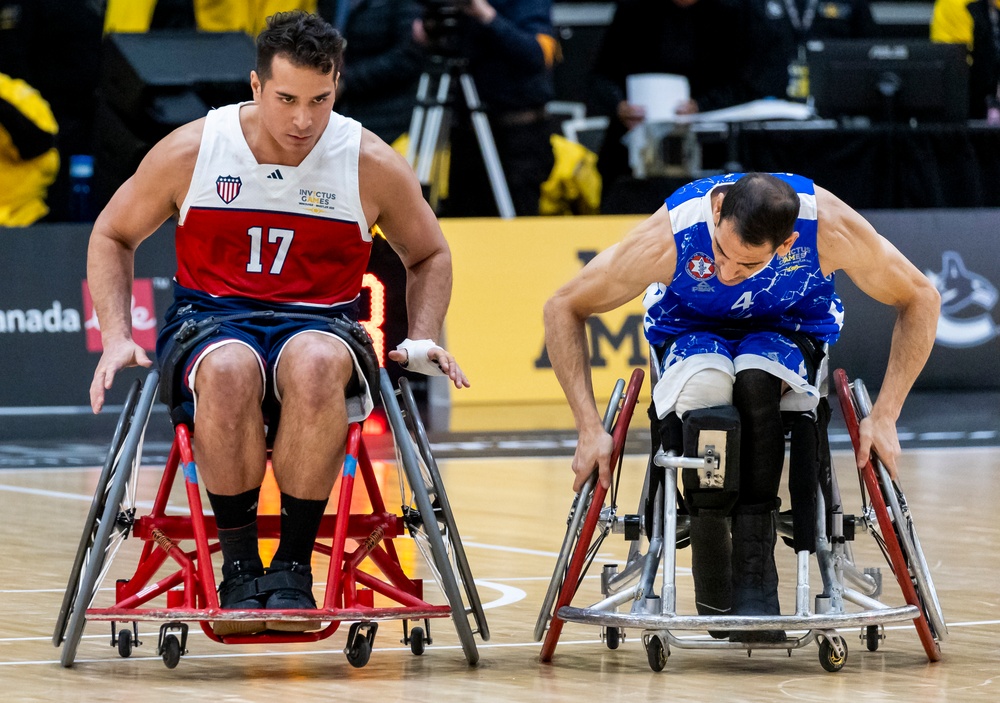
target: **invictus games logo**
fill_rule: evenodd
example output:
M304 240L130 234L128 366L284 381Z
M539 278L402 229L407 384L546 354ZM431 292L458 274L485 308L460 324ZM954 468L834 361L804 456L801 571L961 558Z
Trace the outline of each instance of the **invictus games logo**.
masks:
M216 185L217 193L222 200L228 205L237 198L240 192L242 184L240 177L228 176L220 176L217 178Z
M987 342L1000 335L1000 327L995 323L990 314L1000 297L997 288L983 276L969 271L959 253L952 251L944 251L942 257L942 270L938 272L924 271L941 295L941 313L937 326L936 342L943 346L957 348L973 347Z
M703 253L699 252L692 256L686 264L686 270L689 275L697 281L701 281L709 279L715 276L716 270L714 262L712 259Z

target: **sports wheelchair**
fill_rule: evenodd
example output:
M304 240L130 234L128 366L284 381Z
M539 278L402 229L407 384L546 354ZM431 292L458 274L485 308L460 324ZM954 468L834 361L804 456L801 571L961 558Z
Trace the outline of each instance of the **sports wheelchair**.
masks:
M111 644L123 658L140 644L138 622L160 622L156 653L173 669L187 651L189 622L197 622L208 639L227 644L319 641L333 635L343 622L351 622L344 651L350 664L360 668L368 662L379 621L403 620L403 643L419 656L431 642L430 619L451 617L468 664L475 665L479 658L475 638L490 639L487 622L448 498L408 381L403 377L394 391L385 368L380 370L380 394L394 443L402 504L399 513L387 510L359 423L350 424L335 514L324 515L314 551L329 558L325 595L318 610L222 610L219 606L211 555L220 551L214 519L204 515L188 425L178 422L165 469L149 515L137 516L136 490L144 435L160 379L157 370L132 385L116 427L84 528L53 635L54 646L62 645L61 664L72 667L86 621L111 621ZM210 625L219 620L264 619L275 621L321 621L325 625L316 632L274 632L218 637ZM397 550L398 539L411 537L425 559L447 604L438 606L425 599L423 580L406 575ZM131 578L116 580L112 604L98 604L101 584L122 544L129 536L143 541L137 567ZM168 500L180 468L190 515L168 514ZM261 515L258 519L260 538L278 538L280 515ZM352 504L356 481L367 495L368 512Z
M639 629L650 669L662 671L672 646L682 649L783 649L792 650L817 641L821 667L833 673L843 668L848 657L847 643L837 628L861 627L860 640L873 652L885 637L883 624L912 620L929 661L939 661L946 625L903 491L873 454L865 466L858 470L862 505L858 515L846 514L831 461L819 461L819 485L816 490L815 549L822 585L810 611L809 548L797 551L795 615L766 616L734 615L684 615L676 613L676 549L686 546L691 538L688 515L679 514L678 470L686 472L684 486L692 476L697 486L716 485L724 471L726 437L704 431L698 433L697 452L685 449L683 457L659 449L651 455L637 515L618 515L617 495L626 434L645 374L636 368L627 387L619 379L604 417L605 428L613 435L611 491L591 477L572 502L562 547L534 629L535 641L543 641L540 659L550 663L565 622L598 625L608 649L617 649L626 628ZM630 546L625 566L605 565L600 575L602 599L585 608L571 605L604 539L611 533L623 533ZM858 531L868 532L875 540L899 586L906 604L895 608L880 601L883 585L881 568L861 568L855 562L852 543ZM871 401L862 381L850 382L844 370L833 373L837 393L855 452L859 442L859 422L870 413ZM719 632L776 630L806 631L802 635L777 642L718 640ZM792 544L791 516L783 512L778 521L778 535ZM649 497L652 465L663 468L664 479ZM715 637L674 635L676 631L714 631ZM653 498L651 518L642 516L648 498ZM661 573L659 595L654 588L658 569ZM828 444L819 446L829 459Z

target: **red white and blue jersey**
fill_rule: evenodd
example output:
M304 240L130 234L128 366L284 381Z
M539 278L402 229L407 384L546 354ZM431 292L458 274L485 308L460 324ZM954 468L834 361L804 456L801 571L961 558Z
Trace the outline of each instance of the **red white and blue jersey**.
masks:
M817 245L817 210L814 183L809 179L790 174L772 174L791 185L799 195L801 209L794 228L799 235L788 254L781 258L775 257L759 272L735 285L722 285L717 278L712 245L714 222L711 206L711 194L716 187L734 182L744 174L730 174L695 181L672 194L666 201L676 246L677 262L673 279L668 283L655 283L647 289L643 302L645 308L644 329L650 342L658 346L679 333L717 330L721 328L802 332L825 344L832 344L838 338L843 322L843 305L835 291L833 275L825 276L821 270Z
M324 307L349 303L358 297L372 246L359 192L358 167L362 129L359 123L334 112L324 133L299 166L258 163L244 137L239 118L240 105L230 105L208 113L190 187L181 209L175 240L178 266L176 281L181 286L215 297L241 297L269 303Z

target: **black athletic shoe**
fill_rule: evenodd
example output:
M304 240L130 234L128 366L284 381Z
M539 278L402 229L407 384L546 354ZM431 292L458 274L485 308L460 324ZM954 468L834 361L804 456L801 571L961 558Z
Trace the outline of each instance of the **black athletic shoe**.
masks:
M258 579L264 575L264 568L259 558L223 564L223 580L219 587L220 608L228 610L258 610L264 608L267 594L260 591L258 587ZM212 623L213 631L219 637L254 634L265 630L265 623L261 620L223 620Z
M312 592L312 574L310 565L278 560L273 560L264 577L259 580L260 586L268 592L265 607L270 610L301 610L316 609L316 602ZM267 628L271 630L294 632L305 632L319 629L322 623L318 620L302 621L293 621L277 619L266 621Z

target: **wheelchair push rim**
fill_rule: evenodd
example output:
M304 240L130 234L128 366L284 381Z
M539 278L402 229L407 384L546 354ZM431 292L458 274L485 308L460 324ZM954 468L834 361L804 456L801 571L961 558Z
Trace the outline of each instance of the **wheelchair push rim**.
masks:
M540 656L541 662L550 662L559 638L564 622L558 615L559 609L570 604L575 595L586 568L593 559L592 553L596 552L592 543L594 534L608 491L599 481L592 477L594 485L588 510L568 567L564 576L560 594L544 640ZM628 429L644 377L644 371L640 368L633 371L612 432L613 446L610 462L613 482L623 454Z
M938 661L941 656L938 638L931 623L932 617L941 623L940 634L944 632L940 608L922 553L906 538L900 538L900 525L907 525L911 533L915 534L911 519L900 512L895 493L903 493L888 477L887 472L874 454L860 471L862 490L866 492L875 513L884 553L907 603L919 608L920 616L913 621L922 645L929 660ZM846 425L856 453L860 442L860 423L870 412L870 401L866 402L867 394L862 383L853 389L843 369L837 369L834 373L837 391ZM878 480L877 470L885 474L885 485ZM928 578L916 578L916 572L921 572ZM937 611L931 614L931 608Z
M534 638L536 642L541 641L554 614L554 606L556 598L562 588L567 565L575 549L583 519L588 511L596 478L592 476L588 479L572 501L567 519L567 527L554 569L534 629ZM623 379L618 379L614 388L603 418L604 430L610 433L624 393L625 383Z
M425 481L429 482L441 511L442 517L447 529L447 536L452 548L453 566L464 589L465 595L479 635L483 641L489 641L489 629L482 603L457 526L449 499L447 495L438 465L431 451L430 442L418 410L408 379L402 376L399 381L399 393L401 400L404 420L417 449L420 468L426 470Z
M93 518L89 516L76 560L78 565L71 576L64 599L65 613L61 613L53 640L57 647L60 633L62 642L61 665L71 667L86 623L86 611L91 605L121 543L130 533L135 512L135 475L141 460L144 435L158 385L158 371L150 371L135 403L127 402L119 419L119 426L127 428L124 438L117 447L119 435L117 431L109 455L111 461L107 471L102 471L102 481L98 484L94 502L102 504Z
M422 547L419 534L425 535L430 554L425 554L428 565L434 572L451 609L453 622L468 663L473 666L478 662L479 656L463 597L437 520L422 520L425 529L422 533L408 521L407 526L418 547ZM382 400L392 431L394 443L399 456L397 465L405 475L412 493L412 501L421 515L435 515L432 503L424 482L414 442L407 428L387 371L380 369L380 383ZM405 510L409 510L409 505L404 505ZM405 492L402 498L406 500Z

